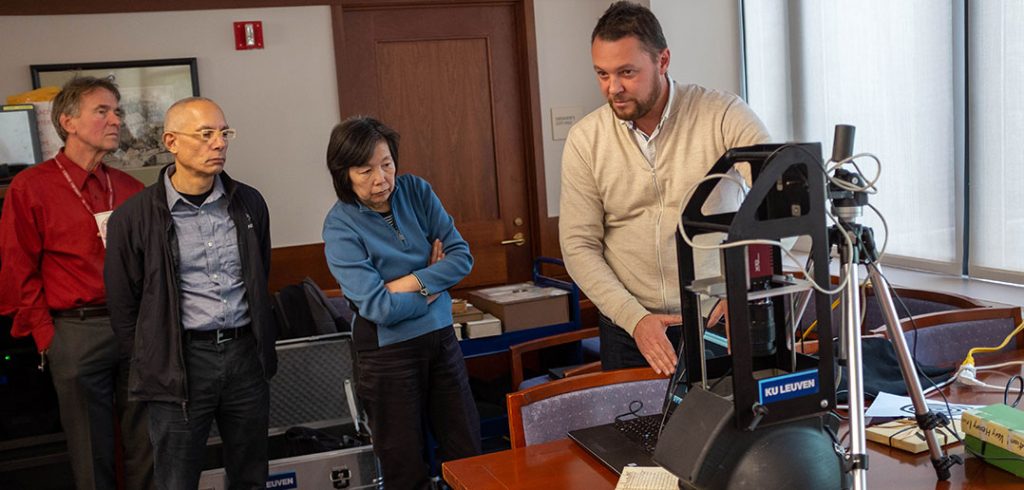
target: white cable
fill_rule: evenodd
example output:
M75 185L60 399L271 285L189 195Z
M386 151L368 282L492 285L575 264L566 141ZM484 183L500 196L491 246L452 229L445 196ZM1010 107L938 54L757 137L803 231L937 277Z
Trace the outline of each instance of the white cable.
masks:
M882 165L879 159L874 154L868 153L860 153L846 158L837 162L830 160L829 163L835 163L833 165L825 167L826 173L826 177L830 182L843 189L856 192L864 192L868 194L873 194L877 193L877 188L875 185L880 178ZM857 186L849 182L839 179L835 179L829 175L832 171L846 163L850 163L864 179L864 174L854 160L863 157L872 159L876 162L877 170L875 176L871 179L862 187Z
M1014 365L1019 365L1024 366L1024 361L1009 361L1005 362L991 365L979 366L975 365L975 370L978 371L998 369Z
M692 248L698 250L717 250L759 244L776 246L792 260L799 264L799 259L794 255L780 242L775 240L757 239L742 240L725 244L701 245L694 243L686 233L683 221L683 214L681 211L678 223L678 231L685 242ZM692 185L685 194L682 200L683 208L688 204L692 195L701 184L710 180L725 179L732 181L744 189L745 183L738 177L726 174L709 174ZM848 282L848 276L833 290L826 289L815 282L809 274L804 275L814 289L828 295L838 294L844 289ZM842 234L851 253L849 255L852 261L852 253L853 247L852 242L848 235L843 230ZM825 213L838 225L838 220L829 213ZM746 197L745 190L742 196Z
M1006 392L1006 386L999 386L986 383L977 379L976 374L978 368L972 365L966 364L960 366L954 376L957 383L975 388L982 391L987 391ZM1017 364L1021 364L1021 362L1009 362L1001 365L987 366L982 369L992 369L998 366Z
M843 189L854 192L864 192L870 195L876 194L878 191L876 184L880 178L882 167L880 159L872 153L861 153L843 159L839 161L830 160L829 163L835 163L833 165L825 167L825 176L830 182ZM862 157L870 158L875 161L877 169L876 175L863 186L859 187L843 180L834 178L829 174L844 164L849 162L863 178L864 173L854 160ZM890 234L887 221L879 209L870 203L865 203L878 217L882 224L885 234L885 238L876 260L872 263L879 263L886 252L889 241Z

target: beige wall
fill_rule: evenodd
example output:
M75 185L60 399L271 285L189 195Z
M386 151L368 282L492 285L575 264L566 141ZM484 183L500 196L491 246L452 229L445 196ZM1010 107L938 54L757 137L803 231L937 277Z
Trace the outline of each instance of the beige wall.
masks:
M197 57L201 93L222 103L231 125L239 129L239 138L232 142L227 169L231 175L260 189L270 205L274 246L320 242L322 219L335 198L323 163L328 133L339 118L330 13L326 6L311 7L57 16L0 16L0 45L4 48L0 71L0 97L30 89L29 64L191 57ZM546 192L550 216L557 216L563 141L552 139L550 110L555 107L578 107L587 112L604 103L594 79L589 50L590 31L611 0L534 0ZM738 3L732 0L644 0L661 19L673 56L671 72L676 79L734 91L739 90ZM263 20L266 50L234 51L231 22L240 20Z
M31 89L29 64L197 57L200 93L222 104L230 125L238 129L239 137L231 143L226 170L234 177L261 190L270 207L273 245L280 246L319 242L323 217L335 198L324 163L328 135L339 117L330 12L327 6L310 7L56 16L0 16L0 44L3 48L3 62L0 66L0 97ZM235 51L233 37L233 21L256 20L263 21L265 50Z
M672 56L670 72L675 79L683 83L692 83L740 94L741 80L741 60L739 10L738 0L650 0L650 7L662 24Z
M553 140L551 108L576 107L582 109L585 114L604 103L596 82L590 54L590 35L597 20L611 2L610 0L541 0L535 2L535 23L537 35L537 51L543 143L545 164L546 191L549 216L558 216L561 162L564 140Z

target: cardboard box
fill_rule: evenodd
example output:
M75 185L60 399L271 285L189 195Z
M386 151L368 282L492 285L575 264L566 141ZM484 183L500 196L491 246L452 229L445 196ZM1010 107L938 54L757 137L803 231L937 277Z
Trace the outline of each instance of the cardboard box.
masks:
M464 310L460 313L453 313L453 323L464 323L483 319L484 315L482 311L470 304L467 304Z
M500 320L489 314L484 314L482 319L473 321L466 322L464 328L465 337L470 339L501 335L502 331L502 324Z
M482 310L500 319L505 332L559 324L569 322L569 292L562 289L547 287L539 287L531 283L520 283L473 291L469 293L470 302Z
M466 300L462 299L454 298L452 300L452 310L453 316L465 312L468 304Z

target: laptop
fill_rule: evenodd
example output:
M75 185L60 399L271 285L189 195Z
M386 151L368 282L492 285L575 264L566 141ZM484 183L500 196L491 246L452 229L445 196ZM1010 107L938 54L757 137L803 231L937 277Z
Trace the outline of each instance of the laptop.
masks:
M588 428L575 430L568 433L569 437L594 457L617 474L621 473L626 466L657 466L652 459L652 455L644 450L640 443L628 437L617 429L613 423Z
M650 422L650 428L642 443L640 438L627 436L621 425L614 422L568 432L569 438L618 475L628 466L658 466L652 459L658 436L685 394L686 385L674 376L668 387L662 412L654 415L641 416L631 420L639 422ZM725 355L727 351L727 340L723 337L706 330L705 335L705 347L709 358ZM663 417L664 410L668 410L668 416Z
M636 416L597 426L569 431L567 436L617 474L621 474L625 466L657 466L652 459L658 436L685 392L687 386L673 378L675 390L671 381L666 395L667 401L668 417L663 416L664 411L650 415Z

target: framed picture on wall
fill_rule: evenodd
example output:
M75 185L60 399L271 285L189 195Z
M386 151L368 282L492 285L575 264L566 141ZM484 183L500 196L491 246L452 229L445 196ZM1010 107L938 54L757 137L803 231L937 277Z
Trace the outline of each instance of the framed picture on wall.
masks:
M118 85L121 96L120 107L124 112L120 136L120 148L105 158L105 163L114 167L128 169L150 166L160 166L173 162L173 157L162 145L163 122L164 114L171 104L182 98L199 95L196 57L174 59L30 65L33 88L52 86L59 87L75 76L109 77Z

